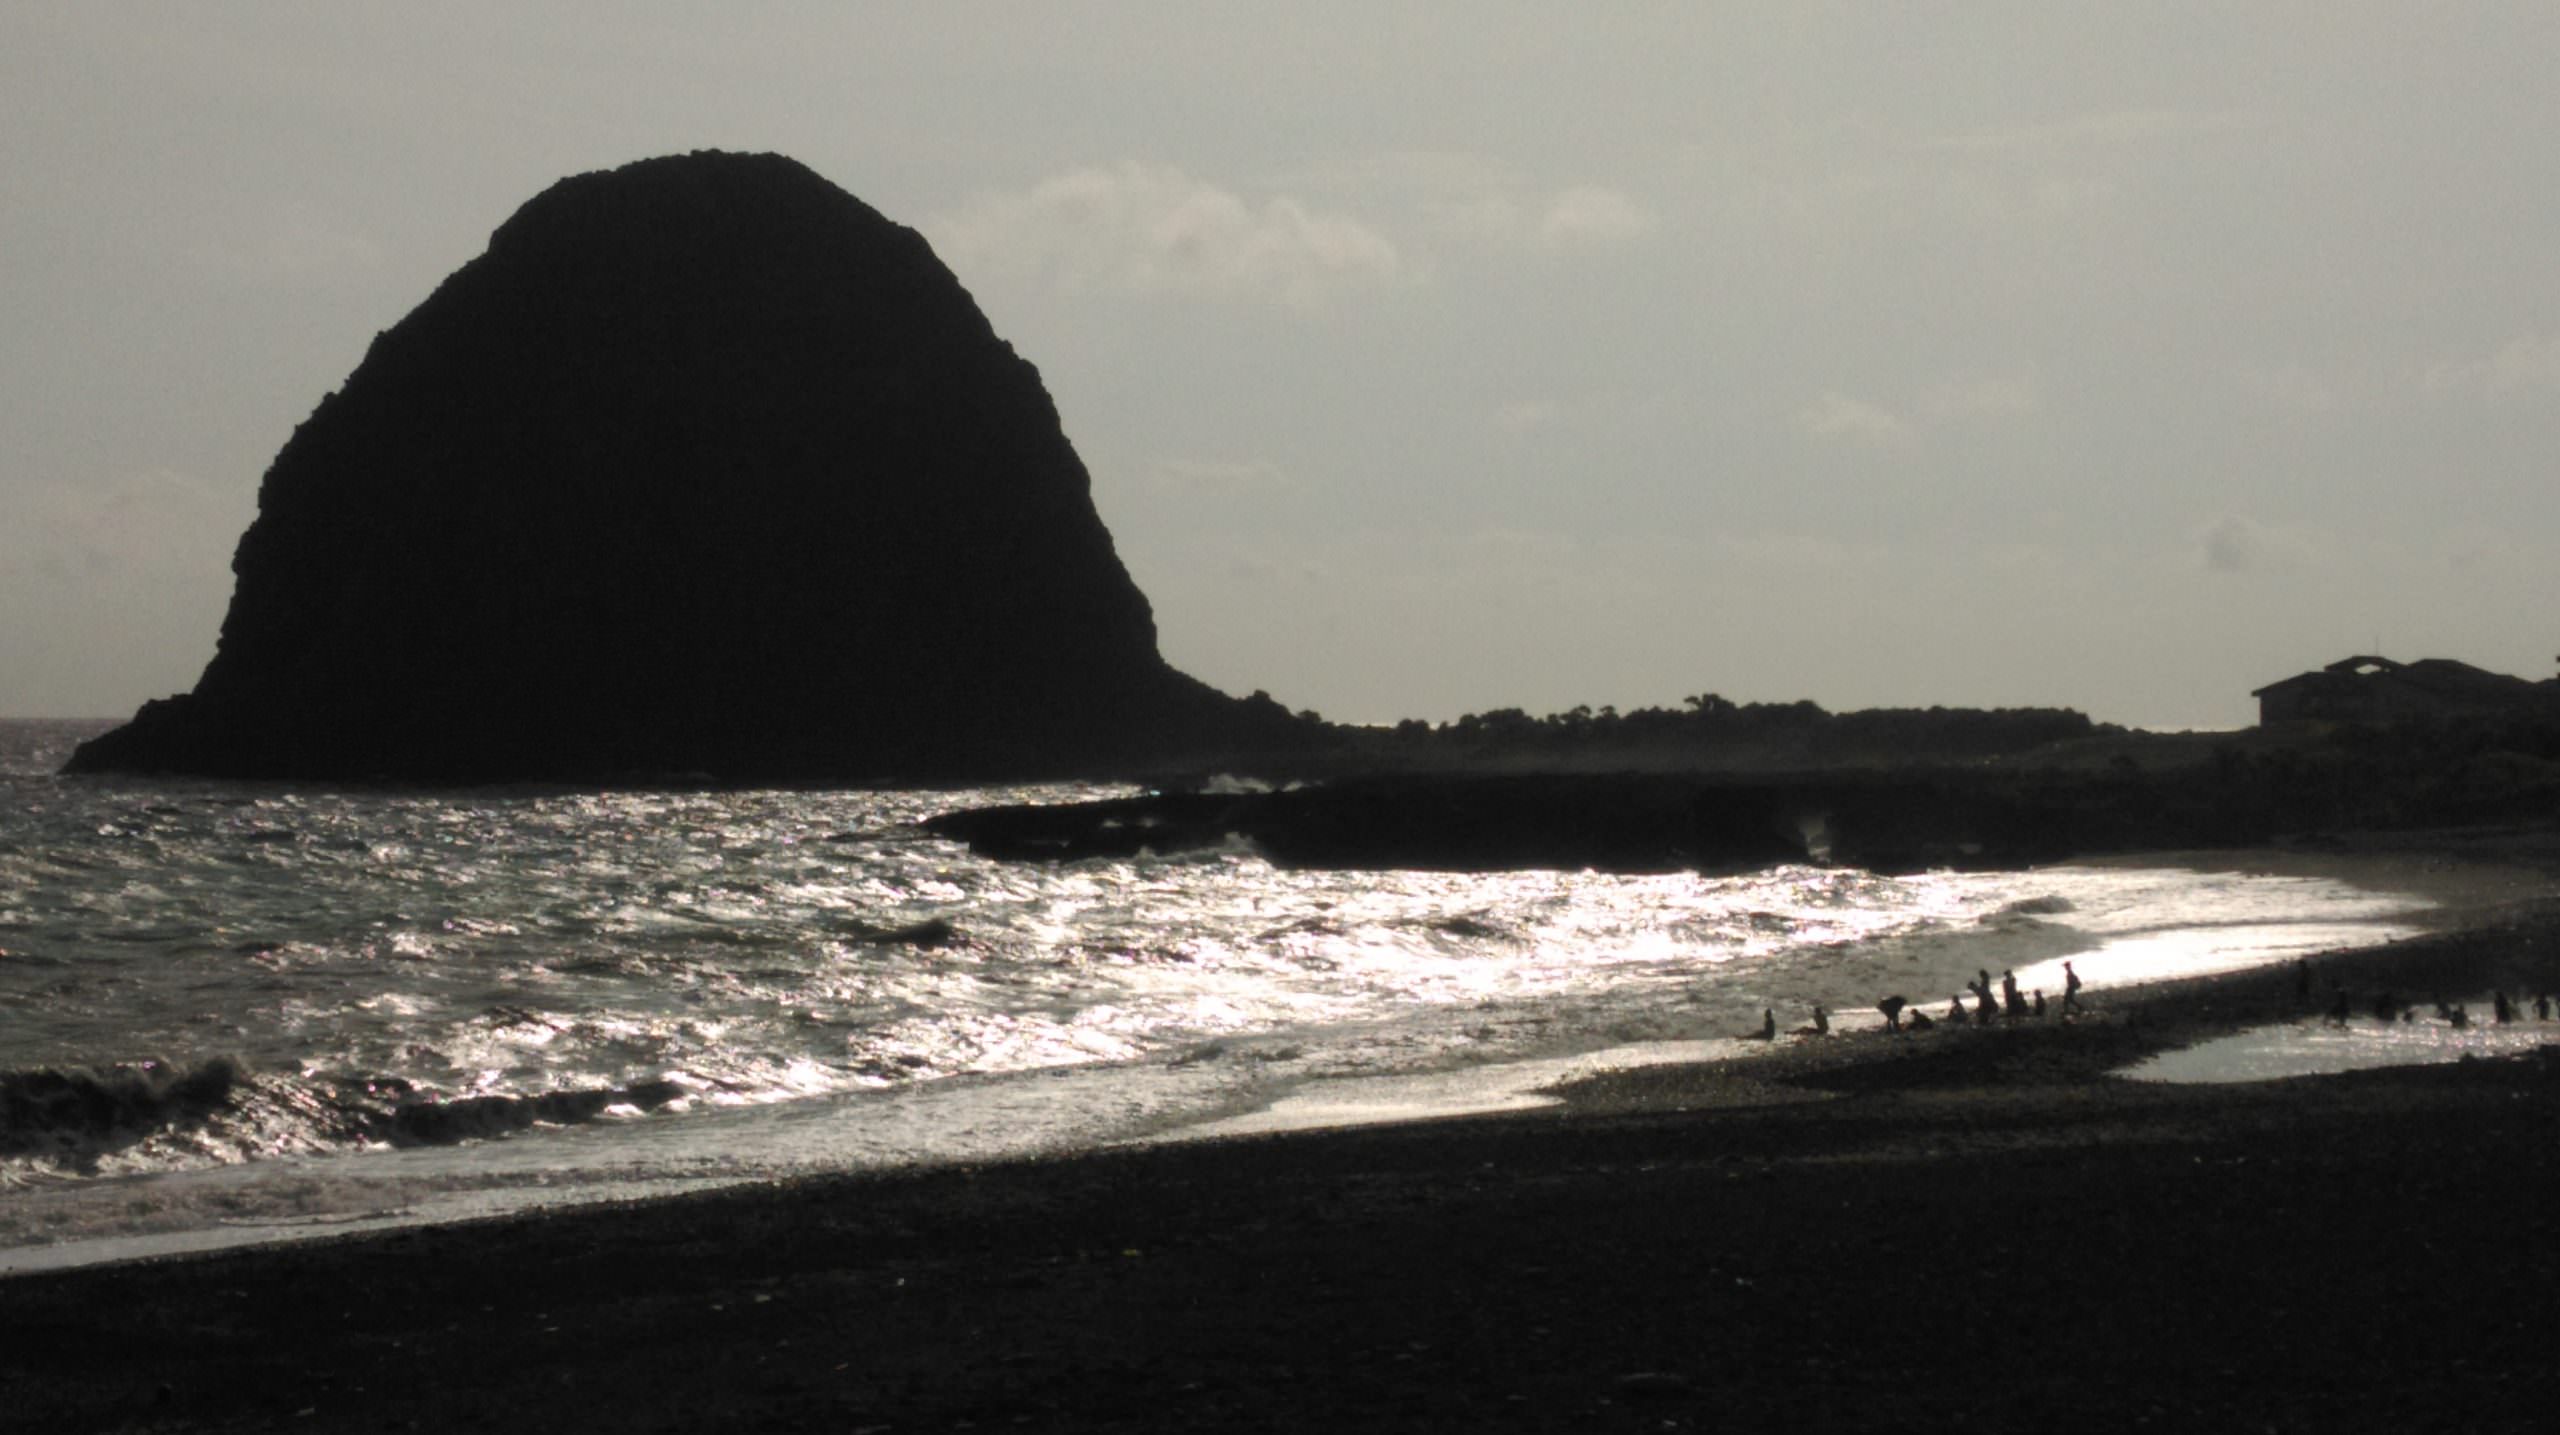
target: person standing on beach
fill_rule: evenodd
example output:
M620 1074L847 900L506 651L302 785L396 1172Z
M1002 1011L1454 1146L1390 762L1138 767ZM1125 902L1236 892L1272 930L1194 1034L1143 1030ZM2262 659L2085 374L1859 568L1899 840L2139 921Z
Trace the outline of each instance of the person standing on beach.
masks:
M2061 1006L2062 1013L2067 1016L2083 1011L2085 1007L2079 1002L2077 995L2083 984L2070 960L2066 959L2062 965L2066 980L2064 997Z
M2013 970L2004 969L2001 985L2005 1015L2010 1019L2015 1020L2025 1015L2025 1005Z

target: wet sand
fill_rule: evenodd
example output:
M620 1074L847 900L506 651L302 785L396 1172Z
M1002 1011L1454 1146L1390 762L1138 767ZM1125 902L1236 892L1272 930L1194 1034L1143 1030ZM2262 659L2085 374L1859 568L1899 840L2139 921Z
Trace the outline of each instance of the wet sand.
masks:
M2307 1003L2285 969L2105 995L2087 1020L1786 1042L1754 1062L1623 1071L1575 1085L1561 1108L1402 1125L1155 1146L1052 1161L810 1181L627 1206L0 1281L0 1424L31 1430L750 1430L2087 1429L2536 1429L2560 1395L2559 1057L2542 1055L2234 1086L2167 1086L2109 1075L2150 1052L2273 1019L2317 1019L2331 993L2560 989L2560 906L2536 900L2486 915L2477 926L2319 961Z

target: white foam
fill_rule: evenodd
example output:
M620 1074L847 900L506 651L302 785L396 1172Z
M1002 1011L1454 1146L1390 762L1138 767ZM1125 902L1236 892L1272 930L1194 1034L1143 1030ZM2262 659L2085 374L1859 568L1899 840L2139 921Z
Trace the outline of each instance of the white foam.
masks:
M490 882L380 876L324 846L257 848L261 901L245 931L315 964L280 975L237 957L227 928L208 956L146 963L62 944L64 967L0 974L45 990L87 968L154 975L161 1026L139 1025L137 987L103 988L87 1005L23 1002L21 1034L55 1044L25 1059L57 1064L178 1039L210 1004L248 1031L277 1011L279 982L348 999L292 1005L293 1023L244 1038L247 1055L293 1089L344 1071L462 1095L606 1087L661 1073L704 1095L655 1111L438 1147L303 1154L279 1136L243 1166L147 1173L157 1145L125 1147L126 1174L31 1176L0 1199L0 1271L211 1248L823 1172L1078 1150L1158 1133L1215 1134L1357 1124L1543 1105L1542 1088L1613 1066L1716 1058L1769 1007L1791 1029L1824 1004L1843 1029L1877 1023L1872 1003L1892 992L1933 1013L1983 965L2060 997L2059 953L2094 987L2386 939L2422 901L2316 880L2125 868L1882 877L1803 866L1744 876L1285 872L1239 857L1010 868L928 843L804 844L810 832L867 829L901 812L897 796L749 794L688 798L682 822L644 800L546 799L477 806L332 798L286 822L477 854ZM709 858L674 840L697 821L728 833L717 870L668 897L712 902L726 915L701 931L598 933L596 919ZM868 947L827 936L832 915L882 921L923 893L968 936L947 950ZM378 951L342 912L449 911L455 924L386 916L389 935L433 930L422 951ZM196 828L208 884L227 871L223 806L153 818ZM88 899L93 877L61 880L63 912ZM118 811L140 798L100 787L83 800ZM580 873L625 846L606 876Z
M1193 1139L1355 1126L1538 1108L1562 1103L1548 1091L1559 1085L1609 1071L1643 1066L1714 1061L1745 1053L1751 1045L1734 1039L1635 1043L1569 1057L1507 1062L1426 1074L1312 1082L1253 1111L1181 1127L1142 1138L1147 1141Z

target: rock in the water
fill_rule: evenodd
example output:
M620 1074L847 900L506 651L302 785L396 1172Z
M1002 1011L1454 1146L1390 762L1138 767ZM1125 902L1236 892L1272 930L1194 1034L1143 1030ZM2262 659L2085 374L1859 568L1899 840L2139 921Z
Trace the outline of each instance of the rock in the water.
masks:
M82 747L72 769L435 782L699 775L725 780L966 780L1095 772L1229 748L1246 726L1276 732L1286 714L1223 697L1162 662L1149 606L1119 561L1038 372L1004 343L922 238L784 156L693 153L565 179L528 203L414 312L377 338L357 370L289 439L266 476L217 652L192 693L146 705L133 722Z

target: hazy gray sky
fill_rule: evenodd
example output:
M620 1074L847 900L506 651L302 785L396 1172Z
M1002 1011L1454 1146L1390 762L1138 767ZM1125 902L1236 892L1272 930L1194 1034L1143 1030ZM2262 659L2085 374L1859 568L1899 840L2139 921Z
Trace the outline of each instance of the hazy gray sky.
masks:
M2560 6L2296 4L1144 4L8 4L0 32L0 714L116 714L194 683L229 599L229 556L275 449L364 352L523 201L560 176L694 147L784 151L929 237L1005 335L1041 368L1173 662L1212 682L1353 720L1726 697L1855 705L2063 704L2150 726L2245 723L2250 688L2350 652L2450 656L2542 678L2560 650Z

